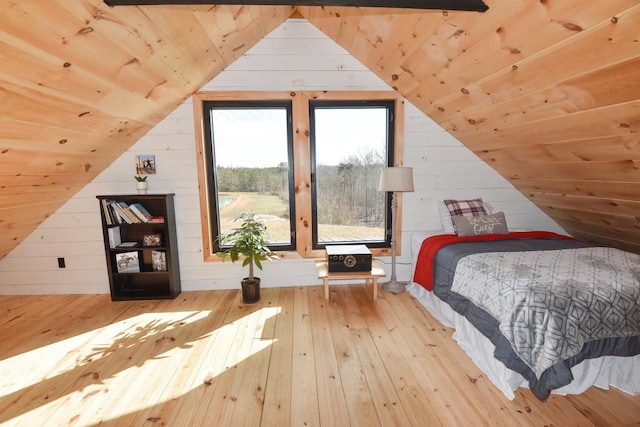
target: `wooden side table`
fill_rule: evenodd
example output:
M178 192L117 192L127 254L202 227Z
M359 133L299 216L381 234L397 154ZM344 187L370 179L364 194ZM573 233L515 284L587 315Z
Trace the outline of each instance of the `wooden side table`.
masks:
M372 267L371 271L355 272L329 272L327 262L325 261L316 261L316 266L318 278L323 280L325 300L329 300L329 280L349 280L358 279L365 280L366 285L372 285L372 289L373 301L377 300L378 278L387 276L385 272L379 265L376 260L372 260Z

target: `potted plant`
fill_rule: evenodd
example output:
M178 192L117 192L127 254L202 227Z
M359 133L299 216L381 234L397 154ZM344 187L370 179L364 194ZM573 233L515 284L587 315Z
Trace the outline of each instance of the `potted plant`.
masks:
M136 189L137 187L138 194L147 194L148 187L147 176L143 176L137 175L134 177L136 181Z
M249 275L241 280L243 300L244 304L250 304L258 302L260 298L260 278L254 276L254 264L258 269L262 270L262 262L266 260L271 261L279 257L268 247L266 226L261 222L255 218L254 214L242 214L233 221L242 221L240 226L229 233L218 238L221 247L229 245L229 248L216 253L224 260L229 259L233 262L237 261L242 255L244 258L242 266L249 266Z

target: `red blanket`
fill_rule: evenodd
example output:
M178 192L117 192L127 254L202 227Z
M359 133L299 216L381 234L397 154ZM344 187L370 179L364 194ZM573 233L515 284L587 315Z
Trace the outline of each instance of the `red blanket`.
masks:
M413 281L419 284L429 291L432 291L434 259L439 249L447 245L457 243L471 241L483 241L528 238L561 238L574 239L570 237L551 232L543 231L529 231L525 232L511 232L507 235L503 234L498 234L460 237L454 234L446 234L433 236L428 238L423 241L416 263Z

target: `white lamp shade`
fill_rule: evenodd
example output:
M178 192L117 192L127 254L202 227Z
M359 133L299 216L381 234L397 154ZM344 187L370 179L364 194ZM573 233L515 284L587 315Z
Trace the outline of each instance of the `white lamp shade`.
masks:
M414 190L412 168L408 167L390 167L382 169L380 178L379 191L394 192L413 192Z

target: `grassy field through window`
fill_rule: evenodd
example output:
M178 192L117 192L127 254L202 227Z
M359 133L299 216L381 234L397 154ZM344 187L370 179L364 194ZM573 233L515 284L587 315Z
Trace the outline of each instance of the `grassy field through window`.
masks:
M221 192L218 196L220 201L224 200L224 205L220 210L220 220L221 230L224 235L239 225L233 220L243 213L252 213L266 225L269 233L269 241L273 243L289 242L289 225L288 216L289 208L288 203L276 195L246 192ZM365 240L380 239L384 234L382 227L376 227L352 225L332 225L319 223L318 226L323 236L329 236L325 241L338 240L344 240L341 236L349 236L353 239L361 239Z

